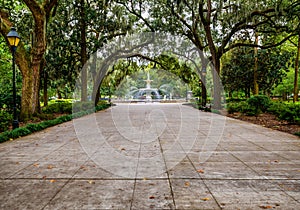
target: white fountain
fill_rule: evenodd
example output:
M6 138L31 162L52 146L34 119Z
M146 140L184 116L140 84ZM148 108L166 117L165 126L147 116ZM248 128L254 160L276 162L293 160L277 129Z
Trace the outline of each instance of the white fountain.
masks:
M151 88L151 82L154 80L150 80L150 75L148 71L147 73L147 80L143 80L146 82L146 88L144 89L146 93L146 101L152 101L152 98L151 93L154 89Z
M148 71L147 73L147 79L143 81L147 82L146 83L146 87L144 88L136 89L132 91L131 90L131 95L133 95L133 98L140 100L142 100L148 102L152 102L153 100L154 99L159 101L161 98L161 94L160 96L158 89L156 88L152 88L151 86L151 82L154 81L150 79L150 75Z

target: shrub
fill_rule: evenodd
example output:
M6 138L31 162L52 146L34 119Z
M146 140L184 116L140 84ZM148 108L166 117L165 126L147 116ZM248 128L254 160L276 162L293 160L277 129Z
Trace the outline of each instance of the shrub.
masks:
M280 102L273 102L271 106L269 107L268 112L269 112L276 115L279 119L289 121L287 122L293 123L300 124L300 104L295 104L293 103L287 104Z
M10 125L12 124L13 116L9 113L5 111L1 110L0 111L0 120L1 118L0 125L0 132L2 132L8 130Z
M40 124L28 124L27 123L26 128L32 132L34 132L38 131L42 129L42 125L41 127Z
M295 118L295 123L299 125L300 125L300 118L298 117Z
M90 101L86 102L77 102L73 104L73 113L80 112L80 111L93 110L95 106L94 107L94 102Z
M257 96L253 96L248 99L247 102L254 111L258 113L261 112L266 112L268 108L269 108L271 104L271 100L267 96L263 95L255 95Z
M28 135L28 134L32 133L30 130L25 127L19 127L21 128L17 128L11 131L10 137L14 139L17 138L21 137L22 136Z
M236 112L246 113L249 109L249 104L248 106L247 102L243 101L239 102L236 103L232 102L227 104L227 110L229 114L232 114Z
M272 102L270 106L267 111L268 112L277 116L279 116L282 111L286 109L287 106L285 106L287 105L281 102Z
M236 112L240 112L239 105L239 103L235 103L231 102L232 103L228 103L227 106L227 110L229 114L232 114Z
M0 143L10 140L9 133L10 135L11 131L6 131L0 134Z
M11 94L2 94L4 95L0 95L0 109L2 109L2 108L9 112L13 112L13 95ZM21 97L20 95L16 95L16 104L17 110L20 110L21 106Z
M242 98L227 98L226 101L228 103L238 103L239 102L246 101L246 99Z
M97 106L102 105L108 105L107 101L105 100L100 100L97 104Z
M53 103L42 109L43 113L47 114L58 113L64 114L65 113L69 114L72 113L72 104L68 102L60 102L56 103Z
M286 120L292 123L299 123L300 113L300 104L286 104L285 109L282 109L280 113L279 114L279 119L284 120Z

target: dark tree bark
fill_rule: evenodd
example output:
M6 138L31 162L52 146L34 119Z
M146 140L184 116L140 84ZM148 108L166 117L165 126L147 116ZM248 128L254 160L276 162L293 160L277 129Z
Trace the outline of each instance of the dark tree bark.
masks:
M253 93L254 95L258 95L259 93L258 75L258 48L256 47L254 47L254 64L253 81L254 85L253 89ZM259 33L255 32L255 45L258 45L258 34Z
M30 10L32 14L34 21L34 36L32 42L32 48L29 54L25 49L24 46L21 42L17 49L16 56L16 62L22 74L22 91L21 108L20 119L25 120L29 118L34 114L40 111L39 91L40 89L40 71L41 73L40 65L44 55L46 48L46 28L47 20L50 16L51 11L56 4L57 4L58 0L46 0L42 3L36 0L22 0ZM1 18L0 31L1 33L6 39L6 35L9 31L12 24L7 16L3 10L0 10L0 20Z
M85 18L86 14L85 9L85 2L84 0L80 0L80 34L81 52L81 67L82 65L81 74L81 101L87 101L87 68L84 67L87 61L87 51L86 32L86 23Z
M294 92L293 100L294 104L297 100L298 102L298 75L299 67L300 51L300 33L298 36L298 37L297 56L296 54L295 66L294 83L294 87L293 94Z

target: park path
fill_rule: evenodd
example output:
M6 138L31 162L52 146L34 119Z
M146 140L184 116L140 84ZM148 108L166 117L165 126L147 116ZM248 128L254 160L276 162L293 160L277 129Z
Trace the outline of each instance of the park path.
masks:
M109 109L65 123L19 139L0 144L0 209L269 209L300 209L300 141L298 137L211 113L203 112L181 104L140 103L142 104L118 104Z

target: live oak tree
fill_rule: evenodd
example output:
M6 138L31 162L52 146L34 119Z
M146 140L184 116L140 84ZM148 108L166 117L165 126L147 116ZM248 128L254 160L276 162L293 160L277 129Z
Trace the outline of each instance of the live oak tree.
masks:
M57 10L60 15L55 16L48 31L48 51L46 57L47 64L46 69L49 73L49 81L50 87L56 88L58 92L63 92L64 87L68 87L68 91L74 90L75 82L79 75L80 80L81 100L83 101L87 100L86 68L83 68L87 62L94 62L96 67L97 55L95 52L112 39L118 36L123 36L131 29L132 19L126 15L124 9L114 3L114 1L84 0L78 0L74 1L70 0L61 0ZM95 78L95 73L96 69L90 70Z
M218 75L221 71L221 66L220 59L225 53L234 48L240 46L259 47L264 49L279 45L291 37L295 35L295 27L290 28L287 26L286 15L292 7L300 3L296 0L290 1L258 1L248 0L244 1L236 0L223 0L219 1L205 0L196 1L186 0L169 0L149 1L145 2L140 0L123 1L119 0L118 2L126 7L128 11L135 15L152 31L167 31L187 37L196 47L202 51L209 52L209 58ZM270 45L261 46L254 41L254 33L262 34L263 33L277 33L285 30L286 34L284 38L277 43ZM221 96L218 88L214 88L214 102L216 108L220 108ZM234 42L235 38L241 40L242 38L252 42ZM217 76L219 76L214 74L215 87L219 87ZM269 30L265 31L266 25Z
M35 113L39 112L40 105L39 100L41 62L43 58L46 48L46 34L47 24L53 14L54 15L55 7L58 3L58 0L47 0L43 1L33 0L23 0L23 1L27 8L24 7L23 11L26 10L25 13L30 13L32 17L33 21L32 26L32 34L31 47L28 51L28 46L21 42L17 49L16 54L16 62L22 74L22 92L21 109L20 118L24 120L30 117ZM5 10L5 8L0 8L0 31L2 36L6 38L6 36L12 26L17 24L10 19L10 12Z

